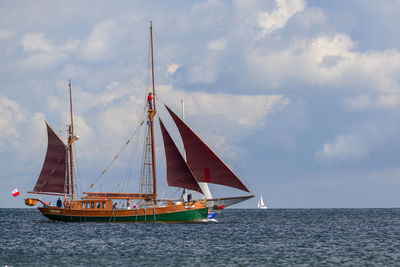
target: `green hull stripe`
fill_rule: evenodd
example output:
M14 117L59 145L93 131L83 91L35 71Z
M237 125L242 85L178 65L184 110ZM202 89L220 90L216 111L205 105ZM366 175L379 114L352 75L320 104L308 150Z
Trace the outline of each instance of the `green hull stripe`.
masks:
M131 216L109 216L105 217L97 216L75 216L69 215L47 214L42 214L51 220L69 222L194 222L203 220L207 219L208 213L208 207L203 209L189 210L185 211L169 213L159 214L153 215Z

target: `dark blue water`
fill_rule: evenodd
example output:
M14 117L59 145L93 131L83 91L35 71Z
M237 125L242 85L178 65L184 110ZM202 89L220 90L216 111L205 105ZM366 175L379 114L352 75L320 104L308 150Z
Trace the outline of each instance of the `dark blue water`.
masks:
M214 265L218 266L257 265L277 266L322 265L398 265L400 261L400 209L324 209L226 210L218 216L219 223L175 224L154 223L148 224L69 223L51 222L34 209L0 209L0 266L161 266L169 265L188 266L205 266Z

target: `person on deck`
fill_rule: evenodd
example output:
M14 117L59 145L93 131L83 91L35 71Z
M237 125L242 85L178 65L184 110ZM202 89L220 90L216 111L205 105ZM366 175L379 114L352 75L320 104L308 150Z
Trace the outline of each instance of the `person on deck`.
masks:
M181 201L184 203L186 203L188 199L188 195L185 188L184 190L183 188L183 191L181 197Z
M152 109L153 95L154 94L150 93L149 94L147 99L149 104L149 108Z
M190 192L187 197L188 204L189 202L190 204L192 197L191 193Z
M60 208L62 207L62 202L60 198L61 197L59 197L56 203L56 206Z

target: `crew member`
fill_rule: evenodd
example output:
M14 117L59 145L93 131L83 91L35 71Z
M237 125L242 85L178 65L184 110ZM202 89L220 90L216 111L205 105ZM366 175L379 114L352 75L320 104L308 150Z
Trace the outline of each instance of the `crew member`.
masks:
M60 198L61 197L59 197L56 203L56 206L60 208L62 207L62 202Z
M149 108L152 109L153 95L152 93L149 93L148 98Z

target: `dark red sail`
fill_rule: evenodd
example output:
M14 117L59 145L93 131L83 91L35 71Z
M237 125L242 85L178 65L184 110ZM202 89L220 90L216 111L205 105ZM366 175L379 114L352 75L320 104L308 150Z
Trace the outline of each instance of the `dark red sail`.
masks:
M160 121L161 131L162 133L165 151L167 167L167 182L168 186L172 186L177 187L184 188L196 191L203 193L198 184L196 180L184 159L175 144L165 127L161 120Z
M67 153L65 144L62 141L46 122L48 137L48 144L47 151L45 159L40 175L36 184L32 192L43 192L64 193L68 194L69 192L68 186L66 186L67 181L66 168Z
M240 180L218 156L200 139L194 131L173 112L170 108L165 106L175 122L180 133L184 144L188 165L195 177L197 182L204 182L218 184L227 186L250 192L244 184Z

